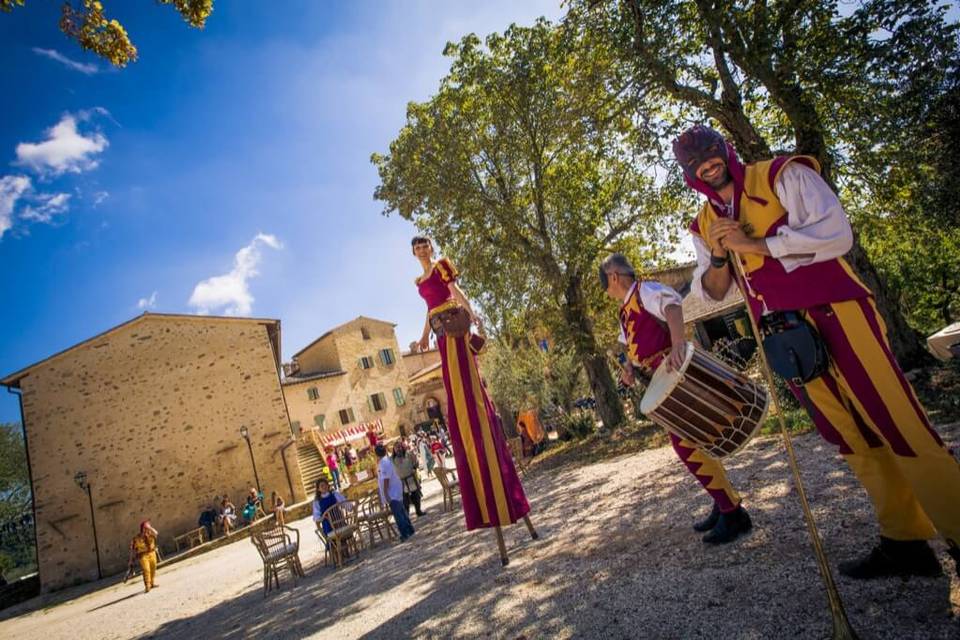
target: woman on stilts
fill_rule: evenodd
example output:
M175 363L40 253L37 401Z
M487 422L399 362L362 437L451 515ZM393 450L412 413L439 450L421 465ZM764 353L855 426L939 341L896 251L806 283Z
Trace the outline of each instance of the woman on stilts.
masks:
M423 273L416 281L419 293L427 303L428 313L419 348L428 349L430 330L436 334L442 365L443 380L448 402L449 432L460 480L461 497L467 529L494 528L502 564L509 563L500 527L523 519L532 537L538 537L528 516L529 506L506 443L501 426L480 377L476 359L480 338L463 329L467 319L474 324L479 323L468 300L456 283L458 272L446 257L434 261L434 250L428 237L417 236L412 239L413 253L423 266Z

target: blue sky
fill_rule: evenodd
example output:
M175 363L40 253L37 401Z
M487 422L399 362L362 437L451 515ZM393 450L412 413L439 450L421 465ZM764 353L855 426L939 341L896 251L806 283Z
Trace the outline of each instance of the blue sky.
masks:
M190 29L173 9L148 2L104 1L108 13L124 24L139 50L140 60L117 71L67 40L57 29L59 3L34 1L0 17L0 85L5 88L0 133L0 249L4 275L0 282L0 374L4 375L97 334L148 309L156 312L237 314L281 318L284 359L328 328L362 314L397 322L401 346L420 335L424 308L411 282L419 270L408 249L413 226L397 217L384 218L372 194L378 180L368 155L384 150L402 125L406 102L428 98L449 65L441 54L444 43L470 33L501 31L511 23L530 24L537 16L560 17L559 0L464 2L218 2L205 30ZM0 422L20 419L15 396L0 392Z

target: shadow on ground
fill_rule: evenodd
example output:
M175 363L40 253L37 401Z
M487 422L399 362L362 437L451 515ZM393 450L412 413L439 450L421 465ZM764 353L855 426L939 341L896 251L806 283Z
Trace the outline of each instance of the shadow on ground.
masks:
M532 472L524 480L541 540L531 541L522 523L506 531L512 565L500 569L492 531L465 532L460 513L441 514L436 504L428 517L415 521L419 533L409 543L379 547L339 570L323 566L322 558L305 558L307 577L295 583L283 575L281 589L264 597L260 584L199 614L167 623L142 638L201 637L212 640L259 637L302 637L312 635L375 638L421 637L730 638L819 638L829 636L830 622L826 601L779 440L762 438L728 464L729 475L743 494L756 526L753 534L735 544L719 548L704 547L689 525L708 510L707 497L666 448L584 467ZM958 601L951 606L951 578L888 580L863 583L837 579L850 618L862 638L959 638ZM811 433L795 440L820 532L833 563L868 550L878 534L866 495L829 446ZM960 428L945 434L956 443ZM652 459L640 465L634 458L648 456ZM953 598L960 592L954 576ZM943 563L953 575L953 562Z

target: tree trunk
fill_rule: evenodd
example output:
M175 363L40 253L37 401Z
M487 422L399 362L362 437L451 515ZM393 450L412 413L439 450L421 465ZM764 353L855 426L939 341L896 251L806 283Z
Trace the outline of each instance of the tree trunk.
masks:
M924 349L922 336L909 326L904 315L899 310L899 302L883 282L870 262L858 240L855 238L853 247L846 257L863 282L874 293L878 311L886 324L888 338L894 355L903 369L908 370L928 364L933 360L930 354Z
M605 358L598 350L591 322L587 314L582 292L582 284L579 276L569 276L565 293L566 305L564 309L564 318L572 334L573 346L583 363L596 404L597 411L605 428L612 429L620 425L624 419L623 408L616 390L615 384Z

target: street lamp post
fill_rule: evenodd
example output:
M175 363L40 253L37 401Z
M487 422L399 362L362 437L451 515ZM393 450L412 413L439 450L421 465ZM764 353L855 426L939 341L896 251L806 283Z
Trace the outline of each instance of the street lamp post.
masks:
M255 460L249 435L249 430L244 424L240 429L241 436L246 440L255 478L258 493L262 494L259 478L257 471Z
M95 514L92 499L92 485L88 482L86 473L82 471L78 471L74 477L76 484L87 494L88 498L96 555L98 572L98 580L103 578L95 518Z

